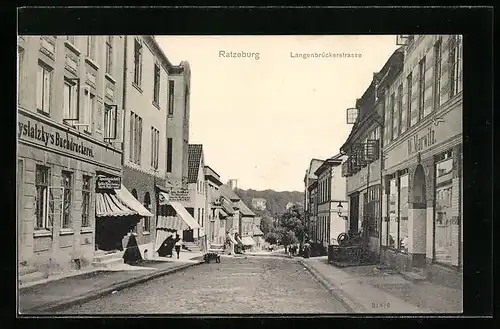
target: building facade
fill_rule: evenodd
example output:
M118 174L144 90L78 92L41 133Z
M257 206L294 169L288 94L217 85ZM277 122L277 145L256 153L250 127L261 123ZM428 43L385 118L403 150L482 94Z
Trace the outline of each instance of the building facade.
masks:
M208 221L209 221L207 234L209 244L223 244L225 239L225 221L220 220L220 215L222 206L221 201L221 195L219 191L219 188L222 184L220 177L213 169L208 166L205 166L205 177L207 184L208 217Z
M381 150L383 146L381 138L384 117L390 101L387 90L400 75L403 67L404 52L401 46L393 53L379 72L374 74L372 82L361 98L356 101L356 107L359 111L358 117L347 140L341 148L341 152L349 156L343 167L343 175L347 177L347 193L349 200L349 232L362 232L366 235L369 242L371 256L376 259L380 256L380 229L382 206L381 197L382 193L381 176Z
M381 231L382 261L407 271L413 267L425 267L430 264L439 264L446 268L454 269L451 274L460 274L462 266L463 245L462 204L463 153L462 148L462 41L461 36L451 35L418 35L410 37L404 46L405 60L401 78L389 90L390 97L396 100L385 116L383 181L384 201L384 220Z
M18 146L17 150L18 254L20 267L31 266L46 273L62 272L91 265L94 256L95 246L96 199L100 192L95 186L104 178L120 182L122 174L121 162L123 133L121 125L123 117L121 99L123 84L122 52L113 50L123 49L124 37L119 36L18 36Z
M320 167L324 160L316 159L312 159L306 171L304 178L304 218L307 235L309 238L313 238L313 230L316 228L313 224L314 220L313 215L313 201L311 197L310 190L310 186L317 180L317 176L313 173Z
M309 224L308 222L309 229L309 233L308 240L314 242L319 240L319 235L317 221L318 223L318 205L319 201L318 194L318 183L317 178L310 183L311 184L307 187L309 200L308 205L308 212Z
M190 204L187 209L197 221L201 228L194 230L185 230L183 240L189 242L193 242L202 243L202 237L204 239L208 224L206 220L208 211L207 194L207 184L205 178L205 169L203 152L203 148L201 144L189 144L188 152L189 156L188 161L188 179L190 198Z
M318 200L318 211L315 231L317 231L318 238L316 242L321 244L326 247L332 244L337 244L337 238L340 233L345 233L347 228L347 223L342 217L338 215L338 204L344 205L348 204L346 198L346 179L341 174L341 165L346 157L339 154L324 161L314 173L318 178L317 182Z
M166 159L163 155L167 153L167 117L168 107L171 102L169 92L169 71L172 66L155 40L153 36L146 35L144 36L126 36L123 52L125 56L124 66L125 72L125 89L123 97L123 104L125 116L124 125L125 137L124 141L123 182L125 186L139 202L152 213L154 217L143 217L139 223L133 228L137 236L137 240L142 255L147 250L146 257L153 258L156 227L158 215L158 190L166 186Z

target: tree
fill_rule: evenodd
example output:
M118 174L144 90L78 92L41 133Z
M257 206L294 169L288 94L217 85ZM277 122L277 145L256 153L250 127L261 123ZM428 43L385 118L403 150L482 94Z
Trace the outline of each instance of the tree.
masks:
M260 227L262 231L264 234L265 235L268 233L273 231L274 229L274 219L268 216L264 216L263 218L262 216Z
M271 244L277 244L278 239L278 235L276 233L272 232L269 232L265 234L264 239L267 242Z
M294 232L290 230L285 230L281 238L281 243L285 246L285 250L287 246L298 243L299 241Z
M285 236L287 231L293 232L295 237L298 241L302 242L305 236L305 229L303 221L303 213L301 208L296 205L294 205L281 215L279 222L279 227L284 228L283 236Z

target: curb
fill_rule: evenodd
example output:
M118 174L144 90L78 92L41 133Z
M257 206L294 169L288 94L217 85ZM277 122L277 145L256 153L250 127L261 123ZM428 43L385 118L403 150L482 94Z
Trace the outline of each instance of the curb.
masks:
M94 300L111 293L116 290L117 291L137 285L145 282L154 279L180 271L193 266L203 264L203 262L199 262L195 263L184 264L171 268L154 272L150 274L147 274L114 284L108 287L86 293L82 295L39 306L25 310L21 313L28 315L31 313L40 313L52 311L52 312L61 310L79 304Z
M331 282L327 279L318 271L308 264L303 260L298 260L311 274L315 279L329 291L332 296L336 299L346 308L349 313L366 313L366 309L360 304L355 301L339 287Z

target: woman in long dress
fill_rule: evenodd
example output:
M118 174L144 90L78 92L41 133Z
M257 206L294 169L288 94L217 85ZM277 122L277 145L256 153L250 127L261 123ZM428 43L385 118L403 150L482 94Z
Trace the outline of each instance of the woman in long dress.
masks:
M143 259L138 246L137 241L135 237L135 234L131 233L129 233L129 239L123 257L125 263L131 265L136 264L142 261Z

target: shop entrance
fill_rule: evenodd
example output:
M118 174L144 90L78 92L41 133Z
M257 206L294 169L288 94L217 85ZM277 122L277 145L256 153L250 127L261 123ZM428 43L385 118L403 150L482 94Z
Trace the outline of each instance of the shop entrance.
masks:
M426 248L426 228L427 224L426 203L426 183L425 172L421 164L419 164L416 169L413 177L413 181L411 201L413 216L413 224L411 228L413 237L411 243L412 249L408 251L413 255L414 262L414 266L422 266L425 264Z

